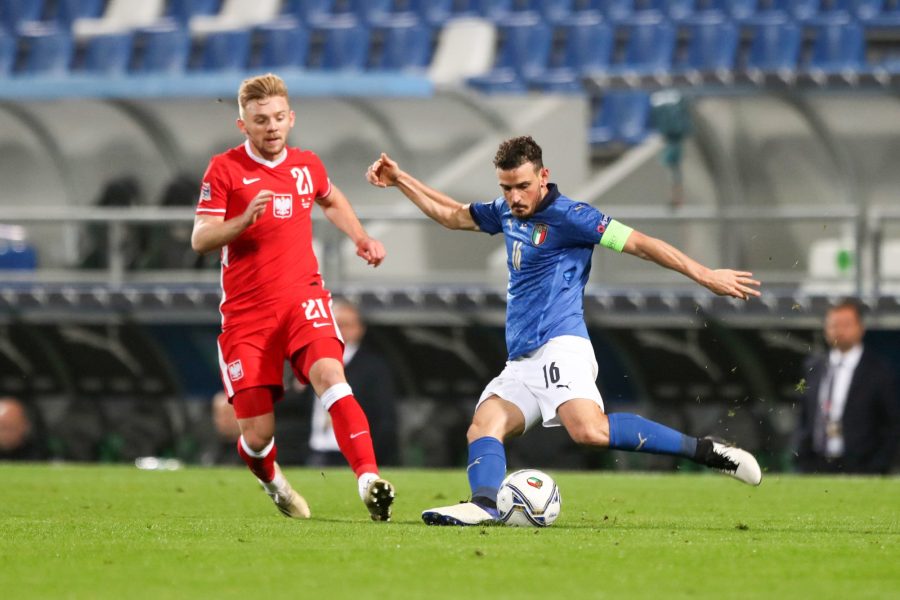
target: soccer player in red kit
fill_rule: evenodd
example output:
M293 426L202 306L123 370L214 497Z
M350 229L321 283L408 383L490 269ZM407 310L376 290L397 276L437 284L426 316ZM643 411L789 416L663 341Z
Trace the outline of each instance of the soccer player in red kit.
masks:
M390 483L379 477L368 421L345 378L342 360L344 343L331 311L331 296L323 284L312 246L311 206L318 203L327 218L356 244L358 256L376 268L386 256L382 243L368 236L344 194L330 181L319 157L313 152L287 146L287 137L295 121L284 82L272 73L244 80L238 92L239 116L236 126L247 137L244 143L212 158L202 181L191 244L199 254L221 249L222 332L218 339L219 362L224 385L241 428L238 452L282 513L289 517L307 518L311 515L306 501L289 485L276 462L274 405L283 395L283 364L288 359L295 375L303 384L311 384L331 416L339 447L357 476L359 493L374 520L389 521L395 491Z

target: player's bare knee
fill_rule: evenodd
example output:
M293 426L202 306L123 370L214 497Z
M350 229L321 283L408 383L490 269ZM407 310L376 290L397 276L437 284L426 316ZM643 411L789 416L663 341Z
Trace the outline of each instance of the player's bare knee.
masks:
M609 447L609 438L608 431L597 425L592 423L585 423L569 428L569 432L570 436L575 443L585 446L602 447Z

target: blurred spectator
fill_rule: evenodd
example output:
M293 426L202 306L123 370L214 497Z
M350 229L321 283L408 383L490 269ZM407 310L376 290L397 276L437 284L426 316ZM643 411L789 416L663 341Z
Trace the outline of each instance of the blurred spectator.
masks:
M210 408L212 425L214 430L202 447L199 458L201 464L208 465L236 465L243 464L235 448L240 435L240 429L232 407L228 400L225 391L217 393L213 396Z
M14 397L2 397L0 401L0 460L35 460L43 458L41 451L33 434L34 428L30 417L23 403Z
M333 313L345 344L344 359L346 376L355 396L368 417L373 439L376 456L381 465L395 465L399 463L395 385L393 375L386 361L364 341L366 325L357 307L347 301L334 300ZM309 445L311 450L306 464L314 466L338 466L346 464L340 451L333 431L329 414L324 409L320 400L308 389L305 396L313 400L312 418Z
M82 242L80 268L100 269L109 267L109 233L107 224L90 223L86 226ZM137 206L143 204L143 193L140 183L136 177L129 175L108 181L96 203L97 207L105 208ZM124 235L119 251L123 254L123 263L127 269L134 268L148 245L148 236L145 228L129 228Z
M187 221L183 223L173 223L153 229L149 236L146 250L137 261L137 267L144 269L184 269L219 268L219 253L212 253L201 255L193 251L190 244L193 222ZM171 181L164 191L159 205L164 208L193 207L199 198L195 175L180 174Z
M887 473L892 464L900 435L900 408L892 372L888 365L862 343L865 331L860 304L854 300L846 300L829 309L825 317L824 334L830 351L825 356L812 356L806 364L807 384L803 395L797 438L797 465L800 471L812 473Z

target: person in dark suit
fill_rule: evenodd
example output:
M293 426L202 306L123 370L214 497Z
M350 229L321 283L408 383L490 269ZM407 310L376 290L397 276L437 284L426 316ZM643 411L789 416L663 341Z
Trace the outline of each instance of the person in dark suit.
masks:
M395 385L393 375L387 363L378 352L364 342L366 325L357 307L344 300L335 300L332 310L345 344L344 362L347 379L369 420L376 454L381 464L390 465L399 465L399 454L397 428L397 414L395 402ZM314 397L309 444L310 450L306 463L311 466L338 466L346 464L334 436L329 414L324 409L319 399ZM307 387L306 394L313 396L311 389Z
M797 432L797 467L803 473L854 473L885 474L891 469L900 436L900 409L892 371L885 361L863 345L864 327L860 304L854 300L846 300L830 308L825 317L824 334L830 350L825 356L814 356L807 361L806 369L808 385L803 393L800 419Z

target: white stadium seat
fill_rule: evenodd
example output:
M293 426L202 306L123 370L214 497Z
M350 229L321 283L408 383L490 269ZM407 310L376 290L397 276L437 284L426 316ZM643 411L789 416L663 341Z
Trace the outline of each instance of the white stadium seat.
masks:
M428 74L430 79L437 85L450 85L462 83L467 77L485 74L490 70L494 62L495 49L497 33L493 24L488 20L476 18L463 18L448 21L440 32L437 45Z
M279 13L281 0L224 0L220 12L216 15L198 15L190 18L189 27L192 35L201 36L215 32L252 27L276 19Z
M74 20L72 27L73 32L76 38L83 39L122 32L136 28L150 25L162 18L165 8L165 0L110 0L101 18L79 18Z

